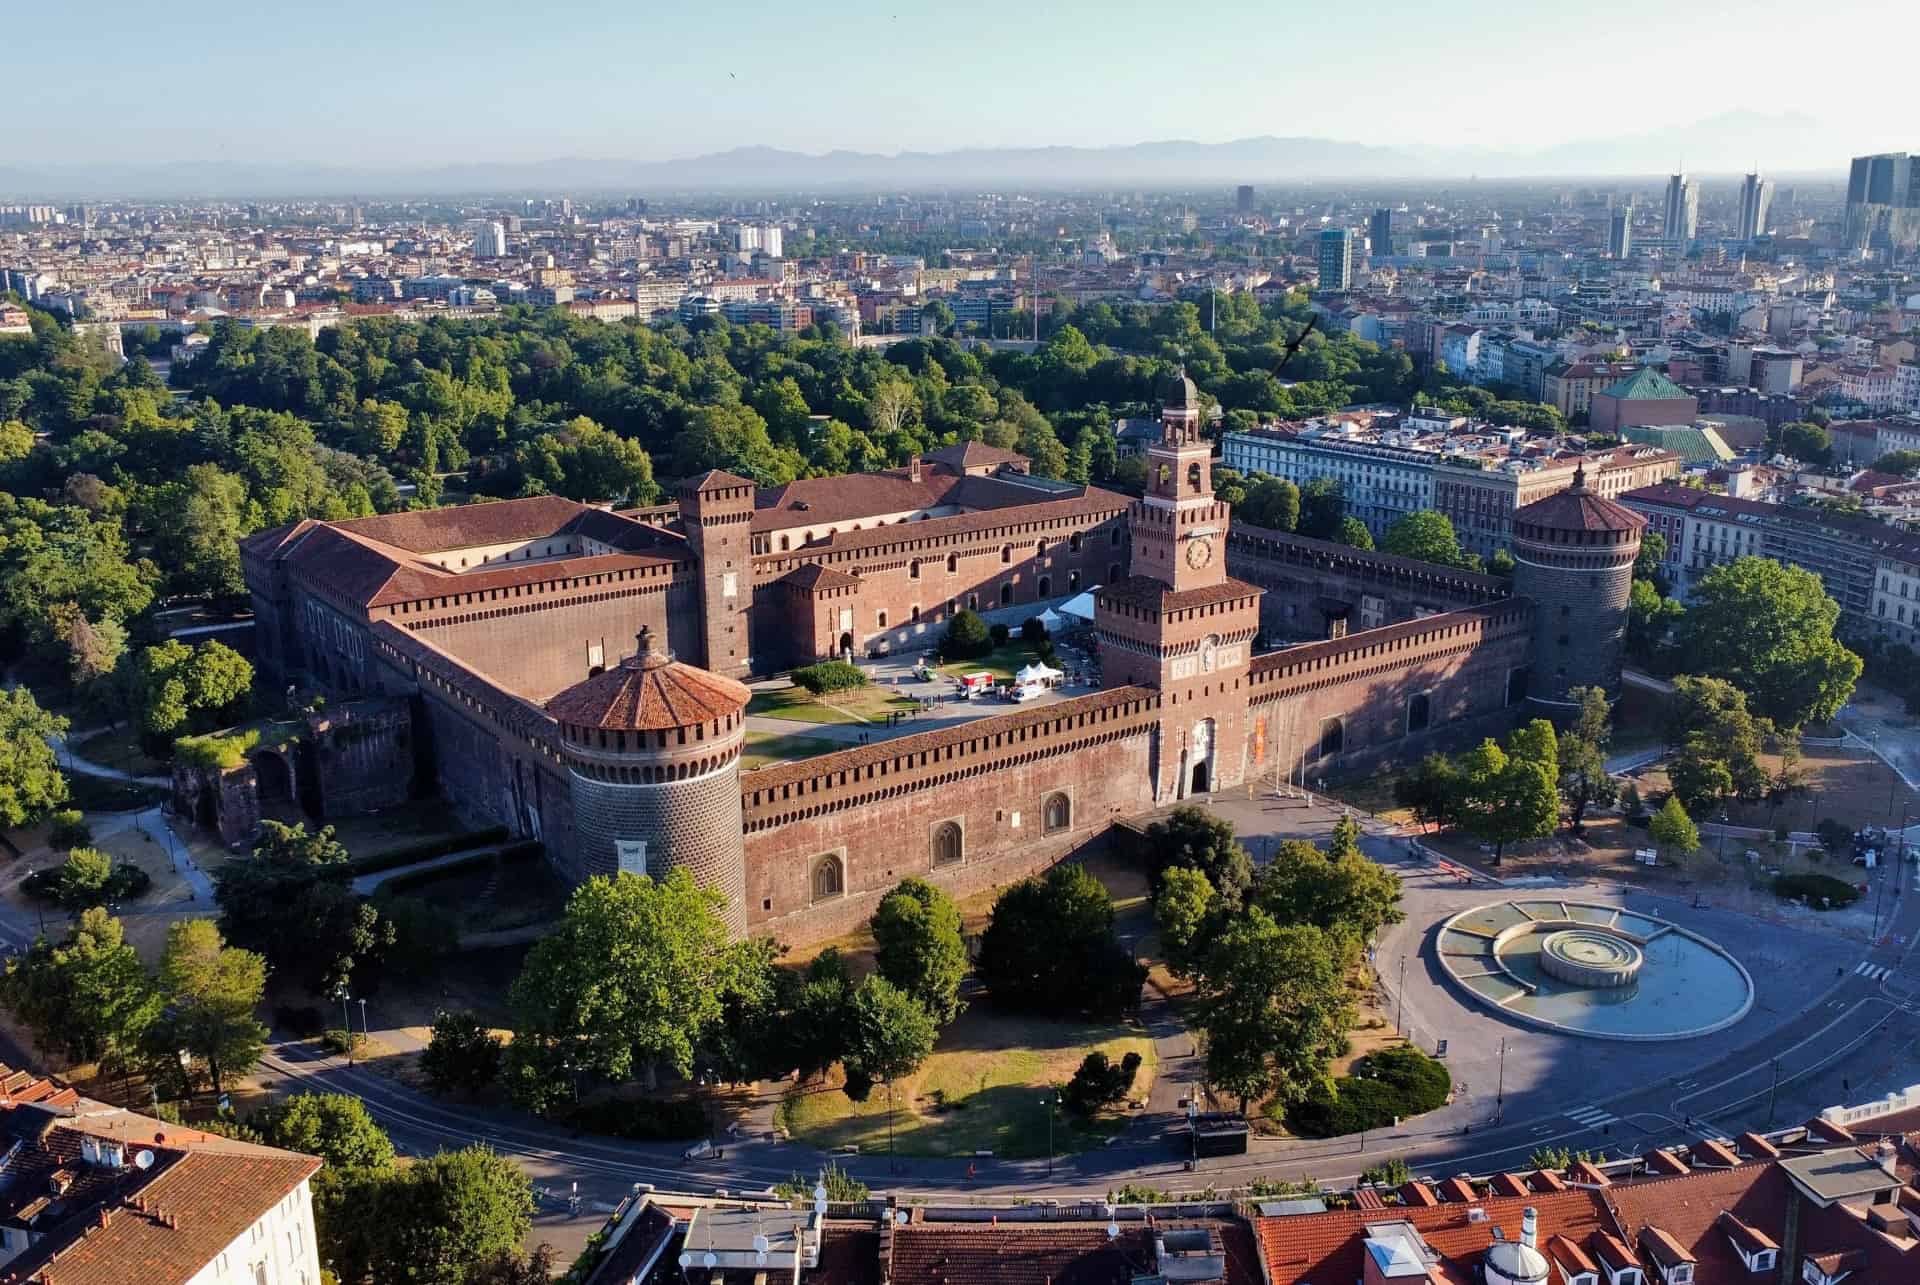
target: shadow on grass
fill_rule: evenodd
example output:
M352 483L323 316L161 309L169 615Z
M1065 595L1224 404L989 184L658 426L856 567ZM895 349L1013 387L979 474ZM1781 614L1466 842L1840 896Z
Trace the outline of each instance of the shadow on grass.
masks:
M905 1111L904 1090L896 1091L891 1147L897 1155L928 1157L956 1157L989 1150L999 1159L1040 1158L1048 1153L1048 1111L1042 1104L1047 1092L1039 1086L1001 1084L945 1104L921 1104L922 1115ZM855 1113L805 1129L806 1141L827 1149L856 1143L868 1155L887 1151L887 1099L884 1086L877 1086L867 1103L852 1104ZM1098 1146L1127 1127L1125 1115L1105 1114L1086 1121L1056 1108L1052 1122L1053 1153L1061 1155ZM822 1084L795 1091L802 1097L826 1092L843 1098L839 1086Z

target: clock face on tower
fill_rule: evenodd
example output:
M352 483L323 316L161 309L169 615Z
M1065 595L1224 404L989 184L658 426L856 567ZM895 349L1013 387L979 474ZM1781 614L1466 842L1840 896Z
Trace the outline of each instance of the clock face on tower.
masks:
M1205 568L1211 560L1213 555L1212 543L1208 538L1200 537L1189 540L1184 557L1191 568L1198 570Z

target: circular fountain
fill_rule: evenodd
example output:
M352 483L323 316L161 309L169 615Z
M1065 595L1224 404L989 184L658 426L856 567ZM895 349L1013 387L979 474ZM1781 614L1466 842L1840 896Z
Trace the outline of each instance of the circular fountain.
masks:
M1526 1023L1558 1031L1621 1040L1663 1040L1689 1038L1721 1030L1740 1020L1753 1006L1753 984L1745 968L1717 943L1661 917L1612 905L1541 898L1518 898L1486 904L1454 915L1439 927L1437 957L1454 983L1477 1002Z
M1623 935L1598 928L1558 930L1542 938L1539 951L1540 968L1548 975L1576 986L1599 988L1625 987L1634 984L1646 958L1640 947Z

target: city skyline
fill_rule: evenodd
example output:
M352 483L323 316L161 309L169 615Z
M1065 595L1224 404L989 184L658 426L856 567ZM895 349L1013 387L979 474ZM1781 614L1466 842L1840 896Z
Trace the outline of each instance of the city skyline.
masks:
M1683 163L1694 171L1834 169L1834 153L1900 148L1898 77L1857 67L1845 119L1818 115L1746 73L1789 41L1800 18L1772 5L1736 26L1634 0L1609 13L1616 31L1652 21L1669 48L1713 47L1678 98L1630 40L1581 40L1582 76L1620 103L1658 93L1662 114L1515 110L1517 103L1561 100L1566 27L1510 23L1485 2L1442 15L1390 2L1361 43L1318 46L1308 61L1288 56L1306 13L1233 3L1211 5L1169 41L1077 0L1034 22L1030 12L990 3L963 25L896 5L846 4L802 24L752 2L718 14L607 15L562 3L533 23L490 0L452 10L436 2L398 13L355 0L322 30L302 11L270 4L239 25L190 14L155 28L117 0L84 30L50 10L12 17L9 44L24 64L59 68L25 110L31 125L0 146L0 169L48 164L225 163L316 165L348 157L369 168L582 157L661 162L748 147L885 154L1040 146L1111 148L1162 140L1224 141L1261 136L1331 140L1432 154L1409 172L1653 172ZM1892 59L1913 20L1844 0L1821 15L1839 25L1853 15L1885 34L1860 57ZM1262 47L1287 62L1285 77L1238 70ZM1727 138L1685 136L1724 119L1739 123ZM1392 67L1393 92L1354 92ZM368 42L397 51L391 61L367 57ZM1594 139L1587 159L1555 152ZM1178 92L1139 92L1142 86L1171 83Z

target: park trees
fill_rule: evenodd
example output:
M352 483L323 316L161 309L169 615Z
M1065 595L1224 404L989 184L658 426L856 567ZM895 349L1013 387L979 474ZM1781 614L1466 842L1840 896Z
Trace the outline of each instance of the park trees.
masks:
M60 772L50 738L63 737L69 727L66 719L43 710L25 686L0 692L0 828L20 828L44 817L65 802L68 796L67 782Z
M949 622L940 642L939 655L944 660L966 660L986 655L993 647L991 632L983 618L975 611L963 607Z
M63 942L54 945L42 936L26 952L9 960L0 981L0 998L20 1018L43 1048L58 1049L73 1061L95 1061L122 1069L135 1059L145 1034L160 1014L162 1000L131 944L125 942L121 922L97 906L84 911Z
M435 1017L428 1046L420 1054L419 1066L431 1089L438 1094L460 1091L477 1092L497 1080L502 1058L503 1041L470 1012L442 1012Z
M260 954L227 945L211 919L188 919L170 925L159 971L159 987L166 1004L165 1014L152 1028L150 1046L152 1063L192 1084L204 1075L216 1093L222 1092L229 1076L247 1074L259 1060L268 1031L254 1016L265 988L266 961Z
M135 718L150 749L165 749L178 736L205 732L226 724L244 711L253 678L252 665L239 653L219 642L208 641L191 648L174 638L143 649L135 659L132 685Z
M1477 566L1479 560L1463 553L1451 522L1445 515L1433 510L1420 510L1403 515L1390 526L1383 537L1380 546L1383 552L1453 567Z
M1015 883L1000 894L980 946L977 972L996 1002L1011 1008L1057 1014L1085 1012L1104 1017L1115 1016L1137 1005L1145 970L1115 938L1113 902L1106 888L1080 864L1062 862L1042 876Z
M1181 977L1191 977L1197 969L1207 947L1226 917L1226 908L1203 871L1189 866L1172 866L1166 870L1154 902L1155 918L1159 929L1161 950L1171 971Z
M1423 825L1450 826L1458 823L1465 810L1465 785L1458 767L1450 757L1437 752L1426 754L1416 767L1396 778L1393 787L1395 803L1410 809Z
M1381 865L1358 856L1345 860L1298 839L1281 842L1271 861L1259 870L1247 903L1260 908L1280 924L1311 924L1329 935L1346 957L1383 927L1400 921L1401 878Z
M886 977L876 974L865 979L853 994L848 1021L848 1043L842 1058L846 1073L845 1091L853 1100L864 1101L873 1082L886 1082L891 1093L893 1081L916 1070L931 1053L938 1033L934 1019L912 995L893 984Z
M572 893L557 929L534 945L508 995L516 1030L507 1057L508 1086L522 1104L539 1111L551 1107L576 1071L619 1082L664 1065L684 1075L692 1070L696 1046L704 1029L719 1018L738 963L736 948L729 946L721 894L696 886L690 873L678 867L659 881L628 873L591 878Z
M1668 731L1668 742L1679 747L1668 769L1674 792L1688 809L1697 812L1710 810L1729 798L1758 799L1766 793L1771 782L1761 758L1766 737L1774 730L1769 722L1749 712L1747 694L1723 678L1682 675L1673 679L1674 694Z
M356 893L342 874L349 856L330 826L309 833L304 825L287 826L269 819L261 821L261 836L250 858L224 864L214 878L222 932L234 943L267 956L281 975L296 980L314 994L331 994L349 985L359 969L380 959L399 940L396 923Z
M1299 1101L1324 1074L1353 1017L1339 963L1342 954L1318 928L1304 924L1280 925L1260 907L1254 906L1230 920L1211 946L1198 978L1197 1023L1206 1035L1207 1082L1239 1099L1243 1111L1250 1100L1270 1094L1284 1103Z
M1700 846L1698 830L1675 794L1670 796L1653 818L1649 827L1650 835L1670 859L1690 857Z
M435 1154L402 1168L389 1165L324 1171L315 1184L316 1229L324 1262L341 1282L428 1281L472 1285L520 1258L520 1245L529 1230L534 1206L530 1185L516 1165L486 1147L475 1145Z
M1252 525L1280 531L1292 531L1300 523L1301 497L1298 487L1289 480L1256 473L1248 483L1245 497L1235 512L1236 520Z
M1831 456L1832 440L1828 430L1814 423L1801 421L1783 424L1779 431L1779 443L1782 452L1799 461L1819 467L1828 463Z
M1374 542L1368 529L1360 519L1351 515L1346 515L1340 519L1332 537L1333 541L1364 551L1371 551L1374 547Z
M1678 600L1663 596L1652 581L1635 578L1630 585L1625 642L1626 654L1637 664L1663 670L1663 659L1674 630L1685 615L1685 608Z
M1605 768L1605 752L1611 738L1611 713L1605 690L1595 687L1579 687L1568 693L1580 710L1572 725L1558 739L1558 786L1561 797L1569 809L1571 828L1576 835L1582 833L1585 813L1589 807L1612 805L1617 793L1617 785Z
M1861 660L1833 637L1840 610L1813 572L1750 555L1713 568L1698 580L1680 632L1689 668L1727 680L1747 694L1755 713L1785 729L1830 719L1850 695L1863 666Z
M1190 805L1177 806L1165 819L1151 823L1145 833L1150 878L1157 890L1173 867L1182 867L1203 873L1214 891L1230 905L1238 905L1252 880L1253 870L1250 854L1238 843L1232 824L1208 810Z
M304 1092L291 1095L250 1114L246 1123L270 1145L321 1157L329 1166L339 1169L387 1168L393 1164L396 1152L386 1132L373 1120L361 1099L350 1094Z
M964 1007L957 993L968 966L959 911L950 895L921 878L911 877L903 881L881 901L869 923L876 942L876 962L880 975L918 1002L940 1026L953 1020Z
M1556 757L1538 752L1541 747L1522 739L1511 756L1490 738L1460 759L1464 788L1463 824L1471 833L1494 846L1494 865L1500 864L1507 844L1549 834L1558 818L1558 797L1555 780ZM1518 738L1531 729L1523 727L1513 735ZM1535 735L1532 742L1545 740Z

